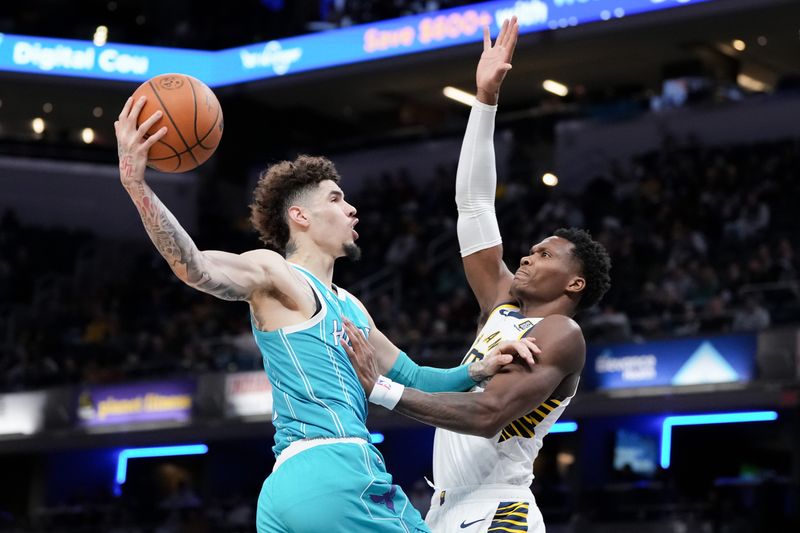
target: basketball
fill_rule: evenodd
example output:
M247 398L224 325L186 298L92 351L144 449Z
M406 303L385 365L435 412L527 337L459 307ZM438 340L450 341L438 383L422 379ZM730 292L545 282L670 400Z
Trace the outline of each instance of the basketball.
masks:
M135 102L141 95L148 98L138 117L137 127L159 109L163 112L162 117L152 126L147 135L153 134L162 127L167 126L167 134L149 149L148 166L162 172L173 173L185 172L194 169L209 159L216 149L221 139L223 128L223 116L220 104L212 90L201 81L188 75L170 73L156 76L141 84L132 95Z

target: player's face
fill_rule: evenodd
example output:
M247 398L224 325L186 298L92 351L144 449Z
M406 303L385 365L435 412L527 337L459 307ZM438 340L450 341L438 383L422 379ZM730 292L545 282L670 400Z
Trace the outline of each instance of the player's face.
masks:
M322 242L331 247L331 253L336 257L347 256L354 259L358 258L358 247L354 244L358 238L358 234L354 228L359 221L356 217L356 208L345 201L343 192L337 184L329 179L320 183L312 208L314 230L318 242Z
M519 268L515 273L510 289L513 296L518 299L534 298L538 300L551 301L556 299L565 293L573 284L576 278L580 279L579 264L572 254L574 246L570 241L556 236L550 236L531 248L529 255L522 257Z

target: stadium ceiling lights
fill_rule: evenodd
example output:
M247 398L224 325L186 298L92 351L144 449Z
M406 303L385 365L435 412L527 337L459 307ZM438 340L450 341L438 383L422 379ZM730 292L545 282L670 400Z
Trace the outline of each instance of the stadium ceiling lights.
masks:
M475 99L474 95L465 91L461 90L451 86L448 86L443 89L444 96L468 106L472 106Z
M563 84L553 80L547 79L542 83L542 87L547 91L558 96L563 97L567 96L569 90L567 86Z

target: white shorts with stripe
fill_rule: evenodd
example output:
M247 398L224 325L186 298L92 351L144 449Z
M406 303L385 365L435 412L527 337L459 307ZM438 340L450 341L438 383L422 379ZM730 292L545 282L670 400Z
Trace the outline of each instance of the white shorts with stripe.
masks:
M545 533L545 527L541 513L529 488L509 485L482 485L442 489L437 487L433 496L430 509L425 520L433 533Z

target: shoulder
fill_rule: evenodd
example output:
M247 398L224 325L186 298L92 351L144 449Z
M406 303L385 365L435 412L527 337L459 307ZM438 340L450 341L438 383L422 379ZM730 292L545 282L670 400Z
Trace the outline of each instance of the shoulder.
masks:
M252 261L267 265L272 265L276 266L280 265L284 265L288 266L286 259L281 255L274 251L265 249L257 249L243 252L240 256Z
M575 320L565 315L555 314L544 317L536 326L536 328L557 330L563 332L563 334L571 336L580 336L582 339L582 330Z
M337 286L340 291L363 312L368 315L367 309L364 305L358 298L348 291Z
M363 312L371 328L375 328L374 322L370 314L362 302L350 292L343 289L340 286L339 289L342 293L346 295L349 300L359 309Z
M585 359L586 347L585 340L580 327L573 319L564 315L549 315L536 324L531 334L536 340L537 345L542 349L542 355L552 362L571 368L582 368Z
M296 270L292 268L290 263L280 254L274 251L265 249L255 249L243 253L239 256L249 262L252 266L265 272L271 276L274 282L277 279L292 279L301 280L302 276Z

